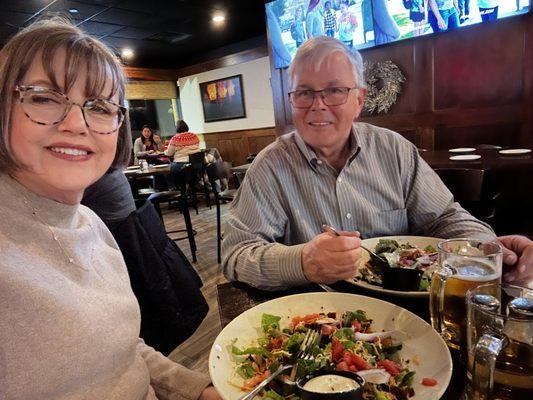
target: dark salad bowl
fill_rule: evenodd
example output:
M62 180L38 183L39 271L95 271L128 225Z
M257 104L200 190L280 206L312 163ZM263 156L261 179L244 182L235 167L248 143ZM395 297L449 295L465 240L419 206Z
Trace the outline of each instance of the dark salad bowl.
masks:
M399 291L419 291L421 279L424 272L419 269L383 266L381 268L382 285L384 289L387 289Z

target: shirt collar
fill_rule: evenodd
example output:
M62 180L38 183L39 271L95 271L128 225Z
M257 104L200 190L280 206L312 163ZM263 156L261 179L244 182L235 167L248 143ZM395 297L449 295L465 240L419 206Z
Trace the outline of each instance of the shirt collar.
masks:
M302 153L312 169L316 171L318 166L326 162L318 157L316 153L303 139L297 131L295 131L294 136L295 142L301 152ZM361 149L358 143L356 130L353 124L349 136L348 145L350 149L348 160L348 166L352 162L359 153Z

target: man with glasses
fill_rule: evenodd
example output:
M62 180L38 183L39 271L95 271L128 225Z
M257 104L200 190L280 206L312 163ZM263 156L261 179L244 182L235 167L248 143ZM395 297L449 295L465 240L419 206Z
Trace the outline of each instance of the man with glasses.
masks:
M288 71L291 90L289 94L295 131L279 138L260 153L249 169L228 215L223 244L223 269L227 279L242 281L262 289L279 289L311 282L330 283L356 275L361 252L360 237L373 237L400 234L414 234L444 238L457 237L471 237L489 241L496 236L488 225L477 220L452 200L453 196L434 172L419 156L415 146L395 132L367 124L355 122L361 112L366 91L361 56L336 39L322 36L310 39L300 47ZM324 223L344 232L339 237L323 230Z

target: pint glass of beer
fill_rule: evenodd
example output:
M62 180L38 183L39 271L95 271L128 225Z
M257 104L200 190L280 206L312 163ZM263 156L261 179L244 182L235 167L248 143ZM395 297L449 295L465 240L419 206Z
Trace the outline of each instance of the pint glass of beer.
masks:
M468 291L466 296L467 308L467 351L468 355L467 372L468 383L467 388L467 400L520 400L531 399L533 394L533 290L505 284L490 284L479 286Z
M438 243L439 261L439 267L432 277L430 293L430 310L432 325L441 335L450 348L464 351L466 347L466 307L465 298L467 290L482 284L499 283L501 279L502 263L502 248L497 242L484 243L479 241L467 239L452 239Z

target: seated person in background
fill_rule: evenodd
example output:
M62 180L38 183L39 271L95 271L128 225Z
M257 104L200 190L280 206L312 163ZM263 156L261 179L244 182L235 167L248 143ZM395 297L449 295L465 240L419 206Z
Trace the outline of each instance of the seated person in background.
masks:
M476 219L455 202L452 195L436 174L418 154L417 147L395 132L368 124L355 122L362 109L366 91L361 56L336 39L321 36L310 39L300 47L288 71L293 119L296 130L281 137L260 152L250 167L228 214L222 245L224 274L228 279L242 281L257 287L271 290L309 283L330 283L355 276L360 260L360 234L366 237L394 235L423 235L443 238L468 237L491 241L496 237L490 226ZM523 256L529 254L527 269L533 264L533 246L529 240L524 238L517 247L512 247L508 238L502 244ZM337 237L321 231L324 223L343 231L344 235ZM515 264L518 258L506 250L505 260ZM520 282L525 276L518 268L515 282Z
M146 125L144 125L140 137L135 140L134 145L134 150L135 164L138 165L139 161L139 157L148 154L153 154L162 150L162 145L161 140L158 135L154 135L150 128Z
M185 121L181 120L177 124L176 134L172 138L167 149L164 154L172 158L174 162L189 162L189 155L200 151L199 144L199 139L197 135L189 131L189 128Z
M68 22L55 18L34 23L15 35L0 51L0 91L3 101L0 107L0 186L3 196L0 206L0 357L0 397L7 399L71 399L164 400L220 399L207 377L176 364L144 343L139 337L140 315L139 306L132 291L123 256L109 231L96 214L80 203L85 189L102 177L111 166L119 168L129 159L131 144L124 123L125 76L118 60L107 47ZM77 154L66 152L77 148Z

